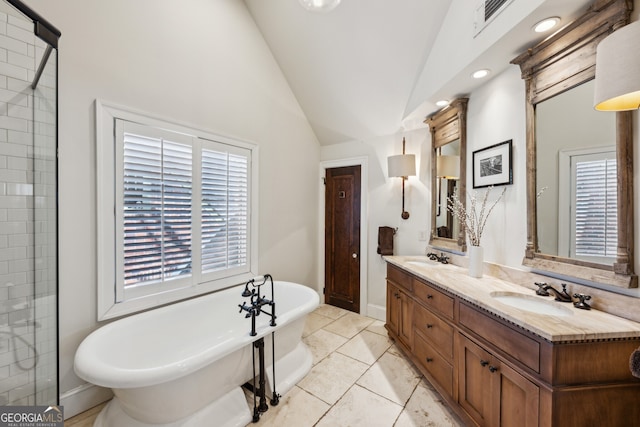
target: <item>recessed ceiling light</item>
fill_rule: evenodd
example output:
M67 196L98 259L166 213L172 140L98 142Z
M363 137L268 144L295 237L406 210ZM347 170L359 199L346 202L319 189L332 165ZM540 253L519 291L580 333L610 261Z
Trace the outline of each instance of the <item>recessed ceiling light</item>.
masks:
M449 101L445 100L440 100L436 102L436 106L440 107L444 107L448 105L449 105Z
M341 0L299 0L299 3L306 9L312 12L328 12L334 9L340 4Z
M551 17L543 20L534 25L533 30L538 33L541 33L546 32L550 30L556 26L560 21L560 17Z
M490 70L486 69L482 69L475 71L472 75L472 77L476 79L480 79L486 77L490 72Z

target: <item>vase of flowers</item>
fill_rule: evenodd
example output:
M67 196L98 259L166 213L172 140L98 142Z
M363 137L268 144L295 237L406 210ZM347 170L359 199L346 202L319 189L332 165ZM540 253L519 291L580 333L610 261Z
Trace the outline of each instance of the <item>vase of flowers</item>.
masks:
M463 225L467 235L470 245L468 250L469 262L469 275L473 277L482 277L484 264L483 259L483 249L481 246L481 238L489 215L506 191L506 186L496 200L488 207L488 197L493 187L489 186L486 190L479 205L476 192L471 192L469 198L470 202L468 210L460 200L457 193L448 198L447 208Z

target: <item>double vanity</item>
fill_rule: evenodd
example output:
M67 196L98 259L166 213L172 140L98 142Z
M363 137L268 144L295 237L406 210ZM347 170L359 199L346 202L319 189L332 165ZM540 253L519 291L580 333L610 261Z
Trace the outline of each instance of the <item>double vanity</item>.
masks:
M469 277L466 269L450 264L441 264L424 257L387 256L387 331L406 355L420 370L466 424L484 426L582 426L640 426L640 381L631 374L629 367L630 354L640 346L640 324L596 310L578 309L570 303L555 302L553 296L537 296L534 284L530 289L486 275L480 279Z

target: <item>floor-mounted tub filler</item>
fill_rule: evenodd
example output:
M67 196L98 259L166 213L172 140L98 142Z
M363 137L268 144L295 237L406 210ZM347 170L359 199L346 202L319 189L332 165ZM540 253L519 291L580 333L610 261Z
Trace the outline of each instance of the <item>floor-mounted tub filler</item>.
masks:
M264 286L265 298L277 302L277 325L272 327L270 315L256 316L255 336L251 336L252 326L243 313L239 314L238 303L242 301L243 287L236 287L125 318L106 325L91 333L78 348L75 358L75 370L78 376L91 383L112 389L115 397L106 405L95 422L94 427L135 427L158 426L168 427L243 426L252 421L253 416L241 387L253 378L253 342L263 337L266 349L271 349L273 331L275 338L275 369L278 393L284 394L309 372L312 364L312 355L301 339L306 316L319 305L319 297L315 291L303 285L275 280L273 297L270 286ZM268 390L273 390L273 358L270 350L265 352L265 360Z

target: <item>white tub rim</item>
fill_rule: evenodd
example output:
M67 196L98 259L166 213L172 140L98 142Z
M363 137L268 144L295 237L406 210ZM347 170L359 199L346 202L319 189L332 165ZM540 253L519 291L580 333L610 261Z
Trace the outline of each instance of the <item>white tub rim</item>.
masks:
M238 286L137 314L114 321L97 329L84 339L76 352L74 363L74 370L79 377L93 384L114 389L135 388L147 387L162 384L188 375L250 343L313 311L319 305L319 297L316 291L304 285L285 281L274 281L275 285L295 286L308 297L295 308L283 313L277 312L277 327L258 327L256 336L250 336L251 320L246 318L247 332L242 335L218 344L214 347L200 353L157 367L145 369L138 368L132 369L116 368L108 364L95 355L93 344L114 329L139 321L141 316L147 317L160 315L166 311L176 310L178 306L184 307L193 304L203 303L203 299L214 298L217 294L227 292L238 292L238 302L242 301L240 295L243 285ZM276 309L278 302L276 298Z

